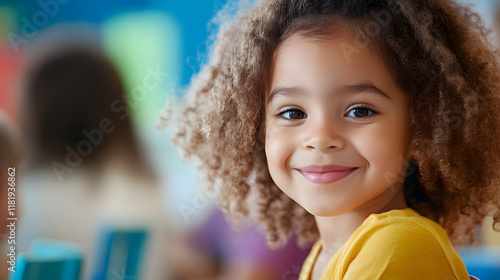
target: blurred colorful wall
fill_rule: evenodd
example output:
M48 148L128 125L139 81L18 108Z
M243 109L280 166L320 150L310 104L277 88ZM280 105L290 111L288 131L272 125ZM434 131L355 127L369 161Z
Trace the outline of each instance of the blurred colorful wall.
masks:
M207 54L207 40L216 28L210 23L216 12L225 5L225 0L208 1L204 0L170 1L161 0L113 0L109 1L87 0L1 0L0 5L0 107L15 124L18 118L19 76L26 51L45 30L57 30L69 26L83 26L93 34L80 34L93 38L101 45L120 71L126 88L126 92L134 123L141 137L145 152L163 179L165 187L165 200L169 205L170 215L182 225L189 225L192 220L201 219L203 209L193 208L193 200L197 197L192 188L197 181L193 165L182 164L169 139L172 132L171 127L161 131L155 128L156 120L169 99L181 96L192 75L198 71ZM190 209L188 214L182 214L183 209Z

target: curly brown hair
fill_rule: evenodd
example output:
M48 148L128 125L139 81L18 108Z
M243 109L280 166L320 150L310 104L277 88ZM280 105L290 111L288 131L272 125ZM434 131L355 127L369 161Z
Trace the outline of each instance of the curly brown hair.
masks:
M249 216L254 216L267 233L269 242L274 244L287 239L294 230L303 241L317 238L318 232L313 216L284 194L274 183L269 174L264 148L265 94L268 89L270 72L275 51L286 38L297 32L315 39L329 34L327 26L333 17L351 25L359 46L372 48L383 57L392 70L395 81L409 95L411 116L410 121L415 147L416 163L405 182L405 195L408 206L443 226L454 244L475 243L474 227L482 224L487 216L494 214L493 228L500 223L500 99L500 70L493 48L488 41L489 31L484 26L479 16L469 8L449 0L265 0L252 7L241 8L237 16L221 25L210 61L192 82L187 101L178 119L178 130L173 140L188 155L200 158L200 168L206 176L209 187L217 191L219 203L233 221L238 222Z

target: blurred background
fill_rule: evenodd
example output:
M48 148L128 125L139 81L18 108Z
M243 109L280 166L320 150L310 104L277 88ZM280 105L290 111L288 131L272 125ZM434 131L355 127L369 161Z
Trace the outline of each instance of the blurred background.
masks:
M177 204L181 201L192 205L192 189L196 177L189 166L179 164L177 153L171 146L168 135L169 131L160 131L155 128L156 120L170 98L181 96L192 75L197 72L206 57L207 41L214 29L210 23L217 10L226 5L224 0L211 1L199 0L177 1L154 1L136 0L114 1L81 0L51 1L9 1L1 0L0 6L0 107L15 124L18 120L19 98L19 76L26 57L24 50L37 43L38 36L51 29L52 33L69 26L81 29L81 35L101 46L120 73L128 98L133 124L139 135L145 155L154 165L166 186L177 186L165 189L164 199L171 208L169 212L175 221L185 225ZM153 71L159 72L155 85L146 89L142 81Z
M171 143L172 127L160 130L154 127L169 100L183 96L191 78L207 60L209 45L218 27L211 21L227 0L40 0L0 0L0 107L2 118L12 132L15 144L12 149L19 152L15 159L18 167L17 180L27 185L47 184L47 188L43 193L31 191L23 202L21 196L17 202L19 232L17 252L34 250L30 243L38 237L66 239L49 231L37 232L36 226L45 223L43 217L64 211L63 205L43 211L22 223L22 214L30 215L39 211L34 201L53 191L60 201L65 199L54 185L61 184L83 185L78 175L85 176L86 165L81 163L89 159L93 149L102 148L96 139L100 134L90 130L99 128L103 138L107 138L106 124L96 122L83 138L63 150L63 157L46 162L38 162L36 156L44 147L27 148L23 129L41 118L38 114L57 116L59 109L36 110L37 105L26 102L31 83L35 84L37 71L51 58L64 51L64 46L88 46L110 63L114 69L101 75L118 75L126 97L112 97L108 105L117 116L124 116L132 127L133 135L123 137L135 137L143 168L155 176L154 182L137 181L141 191L130 190L131 197L156 197L158 205L149 207L159 212L156 220L146 221L133 211L122 211L122 207L136 209L142 205L134 199L122 198L129 204L116 206L112 210L123 214L110 215L111 229L100 225L91 228L97 237L88 242L106 242L122 233L140 248L142 232L151 237L155 235L157 221L163 224L160 231L168 242L176 239L183 232L195 232L176 244L201 244L203 254L192 248L180 248L172 255L163 257L173 263L181 250L189 259L200 255L215 256L213 260L199 260L199 266L208 271L219 268L224 259L238 254L235 249L208 248L216 236L227 236L204 228L213 224L220 231L224 220L214 207L210 198L200 192L196 185L195 163L183 163ZM496 16L500 7L498 0L462 0L463 3L473 5L493 32L491 39L498 46ZM307 247L291 262L283 264L280 274L274 274L268 279L296 279L303 258L308 252ZM99 210L108 206L124 190L106 186L102 194L92 194L89 203ZM121 185L134 180L121 180L105 175L105 179L84 183L92 185ZM126 274L119 269L100 273L104 279L125 279ZM498 234L494 237L487 234L483 240L486 244L499 245ZM64 76L63 62L57 62L52 75ZM255 244L265 244L256 232L247 231L255 240ZM145 223L132 227L126 223L135 217ZM154 190L144 195L142 184L152 184ZM82 271L91 271L93 259L83 265ZM47 218L47 223L53 220L76 219L64 215L58 218ZM169 278L154 276L141 279L175 279L171 272ZM79 190L71 194L79 198L88 194ZM100 173L118 175L99 166ZM181 278L177 279L199 279L211 277L194 276ZM26 162L19 159L27 154L31 161ZM108 154L121 153L110 147ZM86 74L90 77L98 72L90 70ZM84 254L94 254L98 260L97 253L84 250ZM85 140L90 146L77 146ZM198 233L202 228L204 233L211 232L213 236ZM82 57L78 63L92 60ZM97 174L91 165L89 174ZM234 242L243 242L240 235ZM287 254L300 250L294 247ZM82 80L82 87L90 82ZM132 145L121 149L135 149ZM122 161L120 155L113 160ZM84 217L90 217L92 213L85 213ZM19 182L19 189L25 187Z

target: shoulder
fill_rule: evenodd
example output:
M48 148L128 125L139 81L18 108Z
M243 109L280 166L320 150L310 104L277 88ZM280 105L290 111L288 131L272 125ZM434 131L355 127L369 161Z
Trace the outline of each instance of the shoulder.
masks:
M433 221L421 216L411 209L406 209L402 210L395 210L385 213L370 216L360 228L356 238L360 241L363 241L363 250L373 250L386 254L393 254L397 253L399 258L407 258L426 257L446 259L447 255L454 253L454 249L451 245L446 233L438 224Z
M371 215L363 224L360 228L359 237L369 238L375 241L379 239L390 239L392 244L397 244L397 240L401 242L400 246L410 246L416 243L421 244L431 244L440 246L449 244L448 238L445 232L440 225L431 220L421 216L411 209L406 209L402 210L395 210L380 214Z
M351 261L350 272L354 273L370 271L376 274L392 275L402 279L410 279L414 276L420 277L427 275L435 277L439 275L445 279L449 277L461 279L458 275L465 277L467 273L462 261L450 243L444 230L436 223L422 216L410 209L391 211L387 213L370 216L360 228L353 235L349 253L352 257Z

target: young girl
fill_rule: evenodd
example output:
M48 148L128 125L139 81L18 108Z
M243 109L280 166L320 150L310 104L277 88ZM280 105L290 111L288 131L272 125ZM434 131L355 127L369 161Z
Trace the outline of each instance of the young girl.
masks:
M221 28L211 60L194 82L174 140L190 156L197 156L210 186L218 192L220 205L236 223L250 214L260 221L271 243L283 242L294 230L304 240L318 239L303 267L299 279L469 279L465 266L451 244L475 243L474 229L489 215L494 214L494 226L498 226L500 218L500 190L498 186L500 166L500 135L499 68L478 15L469 9L450 0L384 0L364 1L342 0L268 0L240 12L237 18Z

